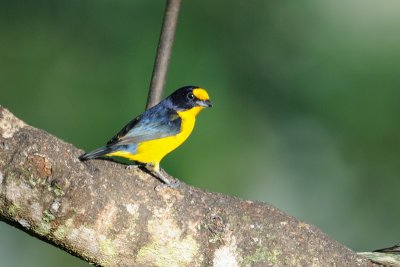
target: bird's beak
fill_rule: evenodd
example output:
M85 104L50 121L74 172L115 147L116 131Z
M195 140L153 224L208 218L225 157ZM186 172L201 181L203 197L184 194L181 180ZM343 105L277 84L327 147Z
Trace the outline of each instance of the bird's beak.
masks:
M200 100L196 101L196 103L198 106L205 107L212 107L212 104L210 100Z

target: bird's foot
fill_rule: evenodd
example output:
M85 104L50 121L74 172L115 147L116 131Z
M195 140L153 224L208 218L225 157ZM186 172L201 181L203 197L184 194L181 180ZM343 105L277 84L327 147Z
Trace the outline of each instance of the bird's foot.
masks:
M163 184L159 186L164 187L168 187L173 189L177 188L180 184L180 181L176 179L170 179L171 177L169 176L168 178L163 174L161 172L157 172L156 175L157 178L163 182Z
M180 185L180 181L177 179L172 180L174 181L169 181L168 185L167 183L166 185L171 188L173 188L173 189L178 187Z
M148 163L145 166L147 170L148 170L157 178L161 181L163 182L162 188L166 186L170 188L176 188L179 186L180 182L180 181L176 179L170 180L171 177L167 174L168 178L163 174L161 169L160 169L158 164Z

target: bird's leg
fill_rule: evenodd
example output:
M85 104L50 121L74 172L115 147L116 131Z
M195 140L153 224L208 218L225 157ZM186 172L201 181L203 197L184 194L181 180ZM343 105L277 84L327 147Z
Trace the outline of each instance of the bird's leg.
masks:
M147 170L148 170L160 180L166 185L172 188L175 188L179 186L180 182L177 180L174 182L169 181L161 172L160 170L159 163L147 163L145 166Z

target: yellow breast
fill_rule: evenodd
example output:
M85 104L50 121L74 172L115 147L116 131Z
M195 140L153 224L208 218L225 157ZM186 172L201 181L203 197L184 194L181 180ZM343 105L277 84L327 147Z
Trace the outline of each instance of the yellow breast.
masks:
M127 158L136 161L144 163L156 162L160 162L162 158L182 144L188 137L191 133L194 127L196 117L203 107L194 107L192 109L178 113L181 119L181 128L180 132L176 135L158 139L143 142L138 145L136 154L132 154L125 152L114 152L112 156L119 156Z

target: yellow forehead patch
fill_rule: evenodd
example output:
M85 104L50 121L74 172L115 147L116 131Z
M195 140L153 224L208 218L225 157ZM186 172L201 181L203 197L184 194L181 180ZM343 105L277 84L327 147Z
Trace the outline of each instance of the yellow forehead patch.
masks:
M201 100L209 100L209 96L206 90L202 88L198 88L193 90L193 93L196 97L197 98Z

